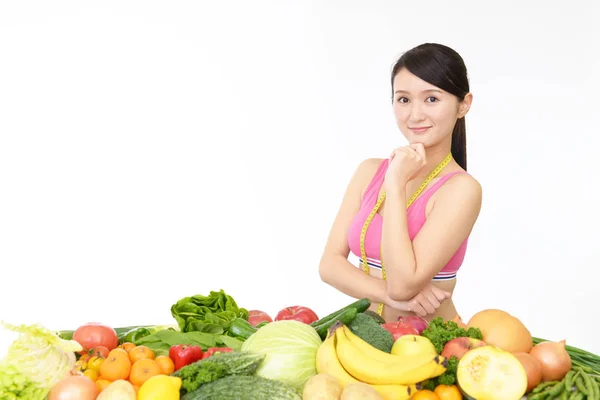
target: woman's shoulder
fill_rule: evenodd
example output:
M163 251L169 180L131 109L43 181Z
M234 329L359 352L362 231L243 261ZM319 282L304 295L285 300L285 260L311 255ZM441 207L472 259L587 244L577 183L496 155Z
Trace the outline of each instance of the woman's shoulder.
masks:
M362 160L359 164L356 172L362 175L373 176L379 169L383 167L384 162L388 160L383 158L369 158Z
M380 169L384 167L384 161L387 161L387 159L381 158L367 158L360 161L355 171L353 180L364 184L369 183L375 176Z
M483 192L481 183L471 174L466 171L460 169L449 174L450 178L438 190L437 197L452 198L461 199L465 200L469 199L473 202L481 204L482 194Z

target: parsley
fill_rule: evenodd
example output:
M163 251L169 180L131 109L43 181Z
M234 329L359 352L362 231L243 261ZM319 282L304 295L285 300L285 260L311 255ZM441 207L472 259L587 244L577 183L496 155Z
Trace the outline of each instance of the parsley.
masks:
M458 337L468 337L482 340L482 334L480 329L471 327L467 329L459 327L457 323L450 321L445 322L440 316L431 321L429 325L420 335L428 338L434 345L438 354L442 353L446 343ZM452 385L456 384L456 373L459 360L456 356L451 356L448 360L447 369L443 374L435 378L430 379L423 385L423 389L434 390L436 386L441 384L448 385Z
M460 337L469 337L482 340L482 334L480 329L472 327L467 329L461 328L455 322L451 321L444 322L444 321L440 316L431 321L429 325L420 335L427 337L434 345L438 354L441 354L446 343L455 338Z
M435 378L430 379L423 385L422 389L427 389L432 391L439 385L449 385L447 386L455 385L457 381L456 378L457 368L459 360L456 356L451 356L448 360L448 365L446 371L441 375Z

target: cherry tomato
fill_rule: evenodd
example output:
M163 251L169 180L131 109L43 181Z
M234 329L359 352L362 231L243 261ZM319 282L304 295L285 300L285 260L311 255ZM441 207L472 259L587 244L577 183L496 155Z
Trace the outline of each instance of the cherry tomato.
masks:
M104 358L108 357L109 351L109 349L107 347L103 346L96 346L87 353L88 355L89 353L90 357L99 355Z
M85 369L93 370L99 373L100 369L101 366L105 359L103 357L93 356L87 363L87 368Z

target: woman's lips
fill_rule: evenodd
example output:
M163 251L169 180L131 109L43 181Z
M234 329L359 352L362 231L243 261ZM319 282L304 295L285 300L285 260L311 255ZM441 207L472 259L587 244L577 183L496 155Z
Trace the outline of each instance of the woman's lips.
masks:
M410 129L414 132L417 133L423 133L427 131L431 127L415 127L411 128L408 129Z

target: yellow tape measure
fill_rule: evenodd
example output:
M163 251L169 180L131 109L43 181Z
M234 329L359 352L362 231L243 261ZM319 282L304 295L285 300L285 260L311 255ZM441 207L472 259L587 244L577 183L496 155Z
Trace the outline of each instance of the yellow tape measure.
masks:
M366 220L361 231L360 240L360 248L363 265L363 269L366 274L369 274L370 270L367 261L365 246L365 239L368 228L374 216L378 211L386 196L386 192L384 191L379 197L373 209ZM414 202L431 180L439 174L452 159L452 155L450 152L431 172L407 202L406 207L407 209ZM383 280L387 280L387 276L385 270L383 259L382 249L380 249L380 256ZM382 315L384 304L379 304L377 314Z

